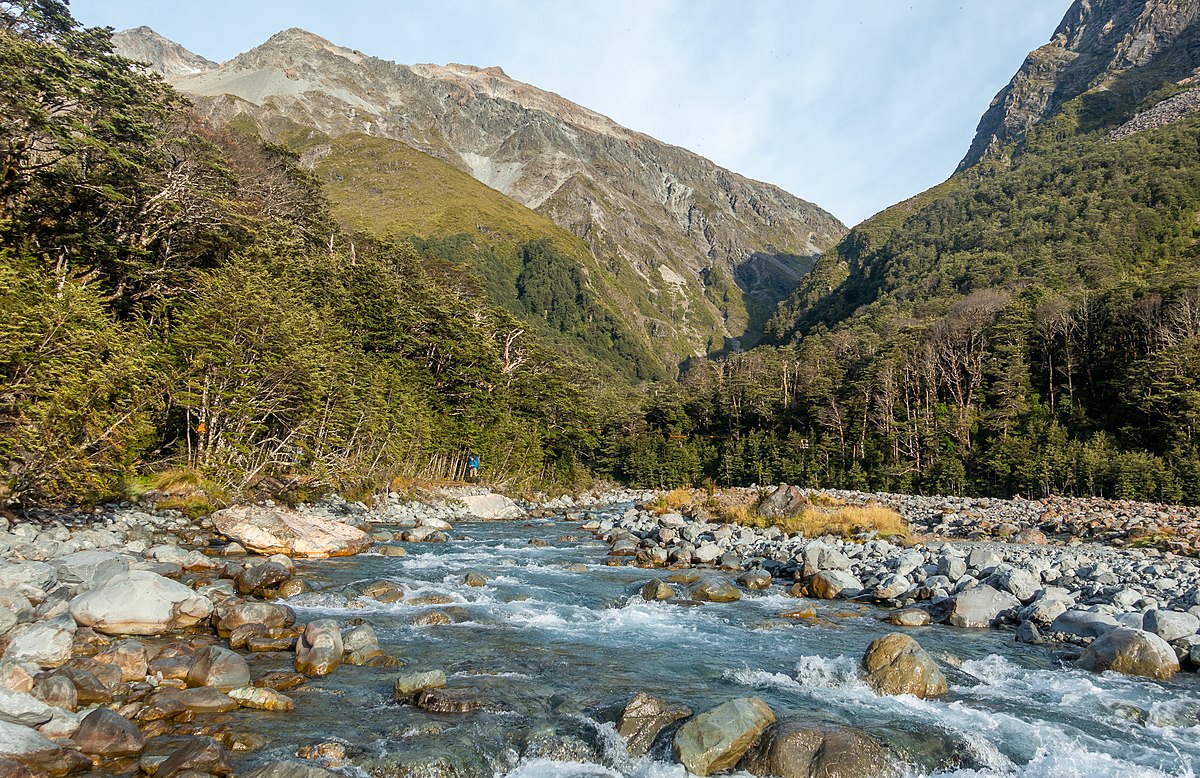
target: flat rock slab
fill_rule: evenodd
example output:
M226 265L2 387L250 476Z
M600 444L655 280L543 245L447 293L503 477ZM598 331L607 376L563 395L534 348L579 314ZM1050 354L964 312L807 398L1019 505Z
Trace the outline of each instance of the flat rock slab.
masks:
M251 551L264 555L285 554L292 557L328 557L353 555L370 549L373 541L368 534L347 524L285 508L249 505L232 507L214 513L211 518L216 530Z

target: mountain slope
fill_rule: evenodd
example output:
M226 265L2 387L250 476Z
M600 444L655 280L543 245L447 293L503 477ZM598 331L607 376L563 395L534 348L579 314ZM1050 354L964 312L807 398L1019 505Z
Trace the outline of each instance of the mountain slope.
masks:
M995 97L980 121L975 138L959 167L960 171L988 158L1000 158L1023 140L1032 127L1060 113L1068 102L1083 97L1077 108L1085 129L1092 129L1130 111L1161 89L1189 85L1200 70L1200 3L1196 0L1075 0L1048 44L1030 53L1009 84Z
M591 250L593 281L604 286L597 274L609 274L626 293L622 305L655 340L656 349L667 364L725 348L730 342L753 343L766 316L824 250L844 234L845 227L828 213L773 186L733 174L696 155L619 126L607 118L555 95L509 79L499 68L395 64L340 47L307 32L293 28L219 66L189 75L167 77L212 117L226 121L248 114L275 140L289 140L280 128L308 127L331 139L351 132L397 140L443 160L540 213L585 241Z

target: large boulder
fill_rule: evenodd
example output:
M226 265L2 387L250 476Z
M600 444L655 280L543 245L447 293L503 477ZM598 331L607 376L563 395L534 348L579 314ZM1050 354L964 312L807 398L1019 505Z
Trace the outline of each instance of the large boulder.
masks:
M837 570L822 570L815 575L809 584L810 589L814 597L825 599L833 599L855 597L863 591L863 584L853 575L847 571Z
M284 554L294 557L324 557L353 555L369 549L373 542L368 534L347 524L285 508L248 505L219 510L210 517L217 531L253 552L265 555Z
M1081 609L1070 609L1056 617L1050 625L1049 631L1053 633L1063 633L1082 638L1095 638L1119 626L1117 620L1110 615Z
M1106 632L1092 642L1080 657L1077 663L1081 668L1096 671L1112 670L1124 674L1166 679L1178 672L1180 666L1174 651L1168 643L1155 634L1142 630L1123 627L1117 627Z
M741 599L741 594L738 588L728 581L718 578L705 578L696 585L691 592L691 598L699 601L720 603L737 601Z
M101 707L94 710L85 717L71 738L82 753L106 757L133 756L141 753L145 746L145 737L138 727L123 716L109 708Z
M887 695L910 694L923 698L937 697L945 694L948 688L945 678L931 656L911 637L902 633L891 633L872 642L863 657L862 664L866 681L877 693Z
M525 511L512 500L504 495L492 493L469 495L457 498L464 504L467 515L478 519L499 520L519 519L525 517Z
M209 617L213 608L211 601L184 585L147 570L134 570L113 576L96 588L74 598L70 604L70 612L77 623L103 633L113 635L155 635L192 626Z
M385 655L378 641L377 635L373 627L369 624L362 624L346 632L342 637L344 653L344 661L351 665L365 665Z
M980 585L962 592L953 598L947 620L953 626L968 628L985 628L993 625L1004 614L1020 607L1021 602L1010 593L1000 591L989 585Z
M0 689L0 720L27 726L37 726L50 721L54 714L54 709L44 701L28 693L4 689Z
M32 728L8 722L0 721L0 758L11 759L29 768L42 771L52 776L61 776L67 773L73 766L70 753Z
M4 660L19 663L32 663L44 668L60 666L71 658L75 628L75 624L71 619L64 617L52 621L30 625L13 636L4 653Z
M638 757L646 754L662 730L679 720L686 718L692 714L691 709L680 705L673 705L666 701L643 692L638 692L622 712L617 723L617 731L625 739L628 752L631 756Z
M296 646L295 667L296 671L311 676L323 676L333 672L343 661L344 647L338 623L332 619L319 619L308 624Z
M1143 629L1156 635L1168 642L1195 635L1200 627L1200 618L1191 613L1167 610L1154 609L1146 612L1143 618Z
M775 722L776 716L764 700L756 696L732 700L707 711L690 720L676 732L673 743L675 756L694 775L705 776L734 767L747 752L767 727Z
M250 680L250 671L246 660L236 653L219 646L211 646L199 652L189 669L185 680L188 686L195 687L207 686L226 692L248 685Z
M897 778L901 773L887 749L874 738L860 731L844 726L796 721L783 721L770 726L740 764L738 768L757 776L773 776L777 778L851 778Z
M84 590L93 588L114 576L127 571L129 566L127 561L117 553L109 551L87 550L67 555L53 562L59 582L69 586L74 586Z
M233 598L226 598L218 603L213 614L214 625L221 636L228 637L231 632L239 627L252 624L260 624L269 629L281 629L296 624L296 612L287 605L249 600L244 601Z

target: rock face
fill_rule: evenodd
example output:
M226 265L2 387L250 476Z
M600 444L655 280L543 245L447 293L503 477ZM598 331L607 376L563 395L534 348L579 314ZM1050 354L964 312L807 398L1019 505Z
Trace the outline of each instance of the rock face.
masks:
M739 768L756 776L774 776L778 778L836 778L894 778L901 774L885 747L872 737L849 727L784 720L768 728L758 742L740 763Z
M510 79L499 67L398 65L343 48L303 30L291 29L213 69L191 61L150 31L132 30L116 36L117 50L161 68L171 83L194 100L199 110L223 122L246 113L275 141L285 125L311 127L335 140L309 153L318 166L340 136L358 133L398 141L447 162L583 239L597 261L587 272L611 273L638 288L624 304L640 327L677 360L692 353L704 353L709 339L740 338L745 346L758 337L758 321L810 269L815 256L841 238L846 228L828 213L769 184L746 179L692 153L619 126L611 120L556 95Z
M696 716L679 729L674 738L674 752L677 759L691 772L702 777L734 767L759 737L776 719L775 714L761 697L749 697L732 700Z
M867 683L879 693L887 695L910 694L923 698L937 697L945 694L948 688L946 681L936 663L914 638L901 633L892 633L872 642L865 653L862 663Z
M1032 51L1010 83L995 97L980 122L972 146L958 168L962 170L988 158L1001 156L1004 148L1020 142L1033 126L1057 114L1066 102L1083 94L1090 94L1097 103L1111 105L1116 112L1128 111L1167 81L1179 81L1194 75L1200 61L1200 3L1195 0L1139 0L1075 0L1048 44Z
M113 35L114 46L122 55L134 60L150 64L152 69L170 78L194 75L212 69L216 64L187 50L187 49L143 26L138 28L118 32Z
M1179 662L1170 645L1158 636L1142 630L1123 627L1117 627L1106 632L1090 644L1077 662L1081 668L1096 671L1111 670L1125 674L1164 679L1170 677L1179 671Z
M109 635L153 635L191 626L209 617L213 607L211 602L188 587L149 571L136 570L114 576L97 588L76 597L70 604L70 613L79 624Z
M373 542L368 534L352 526L313 515L279 507L271 508L251 505L231 507L214 513L211 518L216 530L253 552L266 555L281 554L297 557L325 557L353 555L369 549Z

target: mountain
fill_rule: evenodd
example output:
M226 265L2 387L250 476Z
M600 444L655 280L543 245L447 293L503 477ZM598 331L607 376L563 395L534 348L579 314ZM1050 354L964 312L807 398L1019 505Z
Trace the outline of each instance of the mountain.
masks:
M112 39L114 50L129 59L150 64L153 70L169 79L196 74L214 68L217 64L191 52L182 46L158 34L149 27L143 26L137 28L114 33Z
M587 256L581 268L589 286L613 305L633 328L648 334L649 343L668 368L691 357L756 343L764 320L822 253L843 235L846 227L830 214L775 187L730 172L693 153L633 131L559 96L511 79L501 69L459 65L399 65L339 46L303 30L290 29L221 65L179 73L180 55L153 32L135 30L120 34L121 52L157 68L207 116L221 122L252 121L267 138L301 149L319 174L343 137L358 135L397 141L443 161L549 219L585 243ZM467 231L488 233L489 225L467 224Z
M1165 95L1159 91L1188 88L1200 71L1200 3L1196 0L1075 0L1048 44L1031 52L1008 85L997 94L978 126L977 133L958 170L966 169L985 159L1002 157L1023 141L1031 128L1059 114L1068 102L1082 98L1077 110L1084 128L1094 128L1149 99L1155 104Z
M806 275L769 324L768 345L687 371L681 391L657 399L644 416L652 434L629 441L614 459L628 464L619 476L636 483L661 479L664 468L677 480L801 484L945 494L1083 494L1200 503L1200 115L1193 75L1200 59L1196 35L1197 2L1170 0L1080 0L1071 6L1050 45L1033 52L984 117L963 167L946 181L860 223ZM688 446L662 447L660 439L690 435Z

